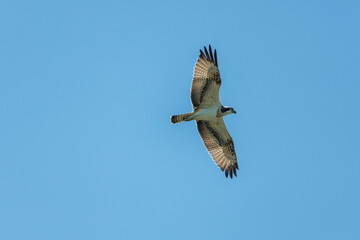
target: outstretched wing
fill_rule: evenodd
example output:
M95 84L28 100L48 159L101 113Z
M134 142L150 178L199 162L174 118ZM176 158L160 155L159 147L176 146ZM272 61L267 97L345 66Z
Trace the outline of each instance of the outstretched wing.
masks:
M226 128L223 120L221 116L217 122L204 121L200 120L196 122L197 124L198 131L205 146L212 157L214 161L223 172L225 169L225 176L228 177L228 173L232 179L234 173L236 177L236 170L238 167L236 155L233 141Z
M219 90L221 83L220 75L217 62L216 48L213 56L212 50L210 44L209 47L210 55L204 46L205 55L200 48L200 54L195 65L193 74L193 78L191 88L191 101L194 109L202 105L211 105L219 103Z

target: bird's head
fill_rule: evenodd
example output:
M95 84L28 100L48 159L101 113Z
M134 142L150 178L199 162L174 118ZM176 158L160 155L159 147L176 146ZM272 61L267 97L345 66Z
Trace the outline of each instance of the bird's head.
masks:
M222 106L221 108L221 112L223 116L233 113L237 114L236 113L236 112L232 107Z

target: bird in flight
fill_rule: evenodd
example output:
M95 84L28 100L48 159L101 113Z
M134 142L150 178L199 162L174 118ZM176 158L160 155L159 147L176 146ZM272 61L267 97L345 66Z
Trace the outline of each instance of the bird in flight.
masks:
M193 110L192 112L184 114L171 116L171 124L194 120L196 121L198 131L203 142L207 150L218 167L223 171L225 171L225 176L228 177L228 174L232 178L238 168L237 160L233 141L226 128L223 119L224 116L236 112L233 108L224 106L219 101L219 89L221 84L221 80L218 66L216 48L213 54L210 44L209 46L209 52L205 46L204 49L204 53L200 48L200 53L194 68L191 90L191 99Z

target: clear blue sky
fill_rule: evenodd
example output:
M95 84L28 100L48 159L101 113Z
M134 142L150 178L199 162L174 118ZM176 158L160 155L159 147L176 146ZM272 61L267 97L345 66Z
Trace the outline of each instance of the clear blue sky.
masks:
M0 240L33 239L292 239L360 239L360 1L69 1L0 1ZM219 93L222 104L234 107L238 114L226 116L225 122L234 141L239 163L238 178L228 180L212 161L201 141L194 122L170 125L170 115L191 112L190 87L194 64L201 47L210 43L216 49L223 83Z

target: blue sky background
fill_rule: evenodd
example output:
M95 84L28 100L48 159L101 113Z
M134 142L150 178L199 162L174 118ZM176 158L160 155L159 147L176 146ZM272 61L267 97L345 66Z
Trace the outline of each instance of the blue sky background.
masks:
M360 1L68 1L0 1L0 239L268 239L360 239L360 28ZM190 89L193 68L200 48L210 43L218 52L218 61L223 82L220 92L221 103L235 108L238 114L226 116L225 122L234 141L239 163L238 178L228 180L212 161L201 141L194 122L170 125L170 115L191 112Z

